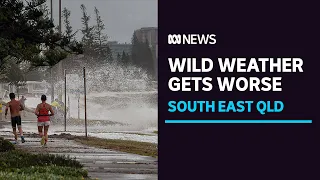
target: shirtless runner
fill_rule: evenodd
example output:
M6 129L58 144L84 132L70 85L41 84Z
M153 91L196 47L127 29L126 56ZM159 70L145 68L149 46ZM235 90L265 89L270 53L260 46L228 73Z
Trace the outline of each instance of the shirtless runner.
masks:
M15 143L19 142L17 141L18 137L17 136L16 128L17 126L20 133L22 143L26 142L25 141L23 134L22 128L21 125L21 118L20 111L24 110L24 108L20 102L20 101L15 100L15 95L14 93L10 93L9 96L11 100L7 105L5 111L5 118L7 118L8 109L10 108L11 120L12 127L13 129L13 133L15 137Z
M50 123L50 116L53 116L54 114L52 107L47 103L46 102L47 99L45 95L42 95L41 98L42 103L38 104L36 109L35 112L35 113L38 117L38 122L37 127L38 125L38 131L41 138L41 145L47 146L48 136L48 131ZM49 113L50 110L50 115ZM43 132L44 129L44 134Z

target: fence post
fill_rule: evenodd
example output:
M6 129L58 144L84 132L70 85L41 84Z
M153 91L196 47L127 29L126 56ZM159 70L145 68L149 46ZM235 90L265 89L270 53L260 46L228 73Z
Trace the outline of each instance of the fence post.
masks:
M2 107L3 109L2 104L2 98L0 98L0 121L2 121Z
M80 120L80 94L78 94L78 120Z
M84 86L84 103L85 117L85 135L87 138L87 111L86 96L86 75L85 66L83 69Z
M68 109L69 107L68 112L68 119L70 119L71 115L71 111L70 113L71 107L70 97L68 94Z
M67 111L66 113L67 103L67 86L66 88L67 84L66 80L67 82L66 73L66 68L64 71L65 85L64 101L65 100L64 106L65 104L64 111L64 117L65 127L64 131L66 132L66 117Z

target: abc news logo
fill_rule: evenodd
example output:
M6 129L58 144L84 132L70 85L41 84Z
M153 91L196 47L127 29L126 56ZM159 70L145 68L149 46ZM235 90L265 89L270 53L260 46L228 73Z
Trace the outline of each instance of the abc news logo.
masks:
M182 45L189 44L193 45L208 44L216 44L216 38L215 40L216 35L214 34L169 34L168 37L168 44L179 45L184 44Z

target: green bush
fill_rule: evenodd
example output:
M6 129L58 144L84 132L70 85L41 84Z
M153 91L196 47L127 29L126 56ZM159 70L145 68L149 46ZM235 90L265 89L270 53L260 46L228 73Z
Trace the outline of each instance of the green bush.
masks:
M85 178L79 177L65 176L48 173L43 173L25 174L21 174L14 172L4 172L0 171L0 179L18 180L44 180L42 179L51 180L81 180Z
M33 154L19 150L15 150L14 145L7 140L0 138L0 180L4 179L17 180L40 180L44 179L53 180L78 180L83 179L88 177L88 173L87 170L82 169L83 165L79 162L69 157L59 155L45 154Z
M82 169L78 168L67 167L51 165L52 166L35 166L20 168L21 169L13 168L8 168L3 170L3 172L9 172L21 174L35 174L42 173L46 174L51 173L57 175L65 176L80 177L80 178L89 176L87 170Z
M74 159L72 159L69 157L56 155L46 154L32 154L16 150L14 151L0 153L0 169L3 168L20 168L34 166L48 166L52 165L61 166L71 167L78 168L82 168L83 166L82 164Z
M10 142L9 141L4 139L5 138L0 137L0 152L5 152L10 151L15 149L14 145Z

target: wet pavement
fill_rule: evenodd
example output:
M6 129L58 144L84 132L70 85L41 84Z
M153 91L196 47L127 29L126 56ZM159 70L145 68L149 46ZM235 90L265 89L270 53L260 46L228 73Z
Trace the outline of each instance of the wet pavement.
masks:
M53 138L49 140L47 147L41 147L40 142L40 138L36 138L28 132L25 133L26 143L23 144L19 143L17 147L33 153L45 153L65 155L75 158L83 164L85 169L87 169L91 178L121 180L143 179L148 180L154 180L158 179L158 164L157 159L150 157L126 153L105 149L90 147L71 140ZM9 119L3 119L0 123L0 135L8 139L12 139L13 137L11 133L8 129L10 126ZM30 123L36 122L32 118L32 116L26 115L25 122L30 118Z

